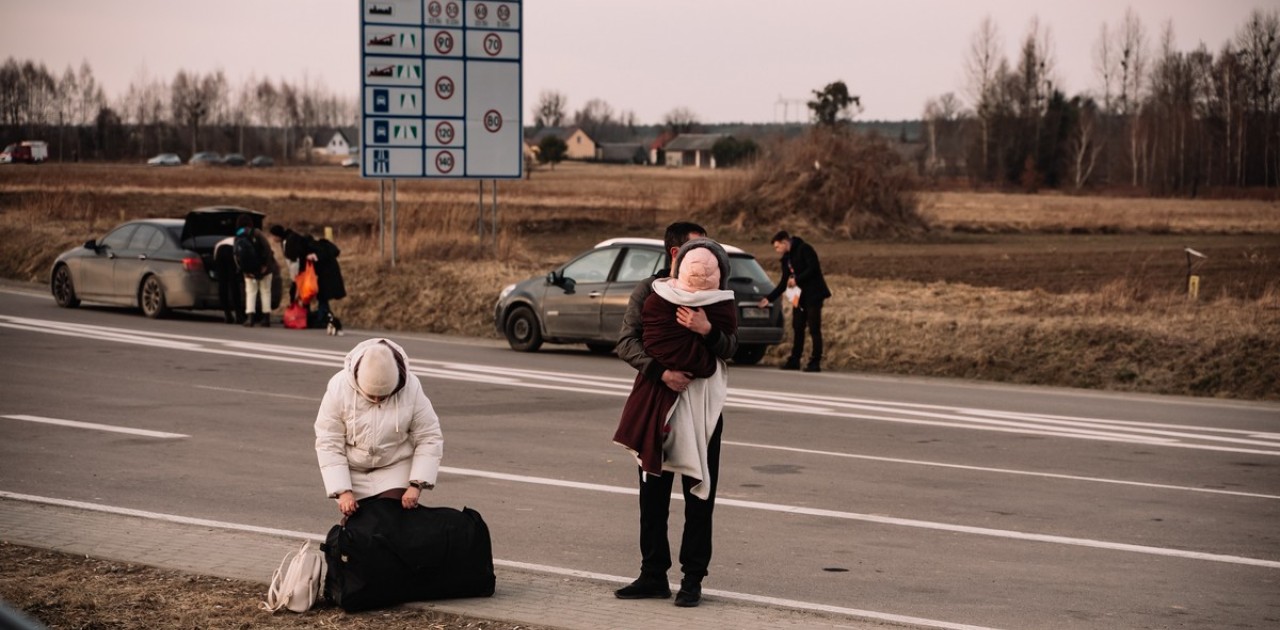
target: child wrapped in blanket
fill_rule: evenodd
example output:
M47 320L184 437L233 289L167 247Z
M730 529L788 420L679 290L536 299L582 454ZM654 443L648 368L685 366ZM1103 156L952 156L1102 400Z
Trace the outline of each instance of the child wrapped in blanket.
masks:
M666 369L689 372L694 379L684 391L676 392L657 381L637 375L613 440L636 456L642 470L649 475L660 475L665 471L700 480L691 492L704 500L709 494L707 448L718 422L727 396L727 365L706 346L702 336L677 322L677 312L680 307L701 309L712 326L727 334L735 333L737 326L736 307L733 291L726 289L729 274L728 255L716 241L704 238L691 240L679 250L674 266L675 276L653 281L653 293L645 301L642 311L643 344L646 353Z

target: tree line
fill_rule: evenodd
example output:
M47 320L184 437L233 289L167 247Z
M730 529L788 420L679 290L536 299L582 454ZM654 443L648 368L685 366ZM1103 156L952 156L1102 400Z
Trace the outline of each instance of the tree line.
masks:
M9 57L0 68L0 139L42 139L49 143L51 160L95 159L100 160L140 159L166 151L191 155L199 151L236 152L248 155L268 155L287 162L296 158L304 140L320 130L356 126L358 109L355 99L336 95L305 78L300 83L251 77L234 86L221 70L204 74L180 70L170 80L136 77L121 98L108 100L86 60L78 69L67 68L58 76L41 63Z
M1277 112L1280 87L1280 11L1254 10L1233 38L1214 53L1202 43L1190 52L1175 49L1173 23L1166 23L1153 43L1147 28L1131 9L1117 24L1103 24L1093 46L1094 88L1068 98L1056 85L1051 31L1033 20L1012 61L1000 52L998 27L988 16L973 34L965 59L969 106L952 92L927 101L923 113L925 149L921 170L930 178L966 178L977 186L1015 187L1032 191L1042 187L1075 190L1091 187L1128 187L1162 195L1194 195L1215 187L1280 187L1280 119Z

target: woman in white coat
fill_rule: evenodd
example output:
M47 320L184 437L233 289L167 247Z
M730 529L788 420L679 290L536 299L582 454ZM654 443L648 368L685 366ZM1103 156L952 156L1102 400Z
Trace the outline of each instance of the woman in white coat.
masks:
M315 422L316 450L327 496L336 499L343 516L349 516L357 510L360 500L373 497L399 498L404 509L416 508L421 491L433 489L443 451L443 440L438 418L417 377L409 371L407 357L402 347L387 339L370 339L357 344L346 356L343 369L330 379Z

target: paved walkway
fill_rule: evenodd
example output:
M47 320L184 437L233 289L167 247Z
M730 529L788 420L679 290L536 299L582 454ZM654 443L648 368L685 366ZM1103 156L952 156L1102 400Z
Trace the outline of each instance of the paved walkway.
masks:
M669 600L618 601L611 593L619 584L602 576L594 578L529 570L499 560L496 594L491 598L456 600L412 604L479 618L575 630L672 628L720 630L726 628L847 628L864 629L912 626L866 619L851 615L799 609L738 600L730 593L705 592L700 608L679 609ZM284 554L300 545L302 539L262 532L242 531L203 524L174 522L139 516L5 498L0 499L0 538L10 543L194 573L264 583L264 587Z

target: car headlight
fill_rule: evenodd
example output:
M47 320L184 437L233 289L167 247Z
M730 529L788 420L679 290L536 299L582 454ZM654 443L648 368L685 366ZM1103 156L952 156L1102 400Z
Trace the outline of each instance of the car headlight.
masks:
M500 301L506 298L515 288L517 284L509 284L504 287L500 292L498 300Z

